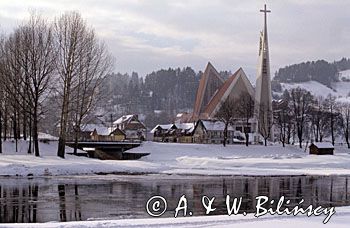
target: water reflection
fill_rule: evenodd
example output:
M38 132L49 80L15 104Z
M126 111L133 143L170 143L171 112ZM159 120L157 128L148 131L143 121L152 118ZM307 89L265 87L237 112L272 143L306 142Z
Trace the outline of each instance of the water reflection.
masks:
M241 210L251 212L255 211L255 196L264 195L276 200L283 196L292 201L290 207L296 204L302 199L306 200L303 205L340 206L350 205L349 196L349 177L343 176L306 176L272 177L205 177L141 176L109 176L105 178L96 177L84 178L77 177L56 179L52 178L40 179L0 179L0 222L19 222L75 221L93 219L149 218L145 211L145 205L148 199L155 195L161 195L167 199L169 209L164 216L173 216L179 199L183 194L187 196L189 209L196 215L203 215L205 212L201 202L201 196L216 197L214 205L218 209L212 214L226 214L225 198L228 193L232 197L243 197Z
M0 223L9 223L32 222L37 222L37 203L39 188L37 184L31 184L27 186L21 186L9 188L2 184L0 186Z

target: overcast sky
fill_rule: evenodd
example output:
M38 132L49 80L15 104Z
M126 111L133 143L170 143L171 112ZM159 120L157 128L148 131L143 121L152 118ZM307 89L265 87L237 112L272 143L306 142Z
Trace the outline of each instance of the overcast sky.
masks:
M73 0L0 0L0 25L2 31L9 32L17 25L28 18L29 10L35 10L40 12L51 19L65 11L76 10L95 28L100 38L106 41L112 54L116 57L115 71L128 72L136 71L142 76L160 68L192 66L195 70L203 70L208 60L219 70L235 70L242 67L251 79L255 78L258 50L259 33L263 25L263 14L258 12L266 1L272 12L268 17L268 28L272 73L280 67L308 60L324 59L331 61L350 56L350 1L338 0L305 0L301 1L293 0L253 1L211 0Z

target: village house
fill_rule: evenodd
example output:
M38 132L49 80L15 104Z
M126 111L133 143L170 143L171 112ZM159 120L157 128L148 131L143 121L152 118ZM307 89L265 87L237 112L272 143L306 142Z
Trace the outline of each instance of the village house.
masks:
M113 123L113 127L119 129L125 133L127 141L128 140L145 140L146 138L147 127L139 120L138 115L124 115L118 119Z
M224 123L220 121L210 120L199 120L196 125L194 130L193 137L193 142L196 143L215 144L219 144L223 143L224 137ZM228 126L227 143L227 144L242 143L246 142L245 141L245 137L243 133L242 132L242 126L237 126L237 127L230 125ZM240 130L236 130L236 128L238 129Z
M155 126L151 131L153 135L153 141L162 142L194 143L213 144L219 144L223 143L224 137L224 123L220 121L214 120L199 120L195 123L180 123L160 125ZM244 129L249 133L249 142L253 141L254 137L252 135L252 128L253 124L249 123L247 128L242 121L237 121L237 124L228 126L228 133L227 144L245 143L245 138Z
M106 125L99 123L101 124L87 124L82 127L80 134L80 141L121 141L125 140L126 136L124 132L122 130L118 129L114 129L104 126Z
M192 143L193 141L193 132L195 125L194 123L174 123L176 124L172 124L158 125L151 130L151 132L153 135L153 140L159 142L171 142L188 143Z
M176 124L166 124L162 125L157 125L149 132L153 134L153 141L160 142L172 142L176 141L176 137L175 130L177 129L175 125Z
M334 153L334 147L331 143L327 142L314 142L309 146L310 154L319 155L333 155Z

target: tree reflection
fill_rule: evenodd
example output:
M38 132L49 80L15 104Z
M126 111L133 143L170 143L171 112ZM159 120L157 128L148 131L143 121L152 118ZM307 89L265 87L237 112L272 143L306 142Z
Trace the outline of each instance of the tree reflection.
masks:
M60 220L61 222L65 222L67 221L66 208L66 200L65 196L66 194L65 189L65 185L58 185L59 202L59 206Z

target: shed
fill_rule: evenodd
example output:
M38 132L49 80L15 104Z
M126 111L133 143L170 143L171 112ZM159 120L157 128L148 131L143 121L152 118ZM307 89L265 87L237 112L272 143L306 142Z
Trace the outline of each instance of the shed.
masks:
M331 143L327 142L315 142L311 144L309 148L310 150L310 154L319 155L333 155L334 153L334 147Z

